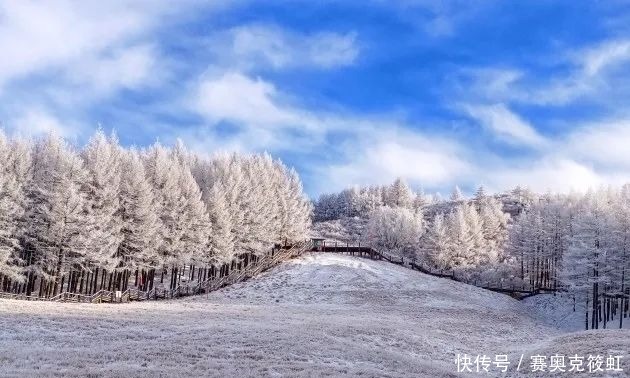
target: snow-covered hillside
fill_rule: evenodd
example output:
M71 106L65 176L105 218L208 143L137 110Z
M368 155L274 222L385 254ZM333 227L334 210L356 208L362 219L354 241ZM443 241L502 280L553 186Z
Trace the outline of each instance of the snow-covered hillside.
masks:
M0 376L252 376L263 377L288 376L443 377L456 375L455 357L457 353L518 356L539 353L626 354L630 347L630 331L601 331L567 334L542 319L527 305L505 296L471 286L429 276L388 263L330 254L310 254L286 263L260 277L205 296L171 301L134 303L121 305L86 305L0 300Z

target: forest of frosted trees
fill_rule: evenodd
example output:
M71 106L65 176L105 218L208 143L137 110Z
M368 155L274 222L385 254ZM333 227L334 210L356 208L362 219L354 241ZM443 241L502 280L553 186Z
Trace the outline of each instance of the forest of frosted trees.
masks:
M190 152L179 142L170 148L157 143L145 149L121 148L116 138L99 131L80 150L54 134L31 141L0 136L0 291L49 297L64 291L89 294L101 290L124 290L131 282L140 290L152 290L155 280L172 279L187 271L191 278L201 280L231 268L235 262L257 258L279 244L289 245L307 238L313 215L315 234L340 241L355 242L398 255L439 272L450 271L463 281L561 292L573 298L576 308L584 309L585 328L607 327L613 320L621 326L628 313L630 254L630 184L619 188L604 188L583 193L538 195L520 188L493 196L481 188L469 199L456 188L448 200L413 192L401 178L390 185L348 189L338 193L322 195L313 205L305 196L297 173L267 155L220 155L208 158Z
M0 132L0 287L2 291L48 296L64 291L90 294L100 289L124 290L130 281L143 290L150 290L157 276L163 280L165 272L176 278L179 268L187 266L191 275L201 278L240 259L255 258L279 244L288 244L306 239L311 220L311 203L303 194L300 180L296 173L268 155L231 155L203 158L190 152L179 142L172 148L157 144L142 150L121 147L116 138L98 131L84 148L77 149L58 136L51 135L34 140L13 139Z
M525 189L517 188L510 192L497 195L488 195L482 187L468 200L457 187L448 200L413 192L403 180L399 179L390 185L347 189L342 192L322 195L314 204L315 231L325 236L344 242L368 244L377 249L397 254L437 271L451 271L463 280L482 285L525 288L533 292L540 289L566 294L574 300L575 307L584 309L585 328L611 327L610 321L621 327L628 314L630 255L630 184L619 188L604 188L583 193L537 195Z

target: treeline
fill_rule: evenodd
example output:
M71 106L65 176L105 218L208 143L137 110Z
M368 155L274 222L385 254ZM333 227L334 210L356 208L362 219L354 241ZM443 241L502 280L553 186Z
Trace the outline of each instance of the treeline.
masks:
M591 191L583 194L558 195L554 194L538 195L518 187L510 193L497 196L487 195L482 188L471 198L465 198L457 188L448 200L438 200L414 193L401 179L389 186L346 190L340 193L322 196L315 204L316 219L330 219L315 225L315 229L338 239L368 243L376 248L416 260L427 266L440 271L451 271L471 283L488 284L492 286L515 287L531 291L542 289L563 291L575 299L575 304L586 305L585 322L586 328L606 327L613 319L618 321L620 328L629 311L630 229L630 184L618 189L610 188ZM503 209L506 202L521 210L511 218Z
M502 211L502 203L480 188L473 199L467 201L459 189L455 188L449 199L443 202L437 196L427 196L422 193L414 193L402 179L398 179L390 185L348 189L339 193L322 195L314 204L314 219L327 220L325 228L316 224L316 229L334 237L343 234L343 230L335 230L331 225L351 231L347 239L367 243L378 249L416 260L441 271L457 271L461 277L471 280L493 280L497 277L496 271L506 271L505 264L509 258L503 247L508 234L509 215ZM485 277L489 266L493 268L492 275Z
M585 328L607 327L611 321L616 320L622 328L623 319L627 317L630 291L628 272L630 268L630 185L625 185L618 189L608 188L590 191L584 194L558 195L544 195L516 221L511 230L507 248L517 263L515 269L518 275L532 286L551 286L570 293L578 302L585 305Z
M99 289L125 289L131 281L143 290L151 290L157 274L162 281L169 268L172 288L185 267L189 266L190 278L200 280L228 269L241 259L253 259L280 243L291 243L305 238L310 226L311 204L303 194L301 183L296 173L268 155L227 155L208 159L191 153L179 142L172 149L158 144L142 150L122 148L114 136L109 137L98 131L84 148L76 149L61 138L52 135L36 140L10 139L0 132L0 289L11 292L51 296L63 291L91 293Z
M313 221L318 222L339 219L343 217L367 217L374 210L382 206L415 209L419 209L430 203L435 202L432 197L426 196L422 193L414 193L409 187L403 179L397 179L390 185L373 186L363 188L355 187L344 190L338 193L333 193L323 194L314 202L313 217Z

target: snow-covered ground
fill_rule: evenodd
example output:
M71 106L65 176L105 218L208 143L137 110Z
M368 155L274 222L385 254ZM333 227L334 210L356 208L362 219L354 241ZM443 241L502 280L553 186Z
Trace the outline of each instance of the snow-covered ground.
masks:
M627 354L630 349L630 330L619 330L567 333L537 313L538 306L467 285L426 275L388 263L330 254L310 254L286 263L257 278L205 296L171 301L91 305L0 300L0 376L77 376L108 377L131 376L249 376L264 377L287 376L439 377L456 376L455 357L457 353L496 355L507 353L515 365L520 355L565 353L596 354Z

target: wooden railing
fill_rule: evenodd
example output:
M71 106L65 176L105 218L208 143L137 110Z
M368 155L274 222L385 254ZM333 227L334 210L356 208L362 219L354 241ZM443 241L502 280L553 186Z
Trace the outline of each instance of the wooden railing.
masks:
M415 270L432 276L450 279L459 282L479 287L487 290L510 295L518 299L523 299L527 297L544 293L552 293L557 291L557 289L542 287L527 287L524 285L518 286L512 283L504 284L503 283L477 282L477 280L468 280L457 276L453 270L447 271L439 270L423 265L420 261L390 254L375 249L365 244L359 243L355 244L334 242L324 243L312 246L311 251L318 252L325 252L340 253L377 260L383 260Z
M253 261L243 268L230 270L228 274L223 276L214 276L196 284L184 283L172 289L161 288L155 287L147 291L143 291L136 288L129 288L121 292L117 297L117 291L101 290L91 294L83 294L68 292L63 292L51 297L28 296L24 294L17 294L0 292L0 298L43 301L89 303L119 303L133 301L170 299L211 292L232 284L244 281L255 276L287 259L298 255L307 250L310 246L309 242L304 241L287 246L277 248Z

